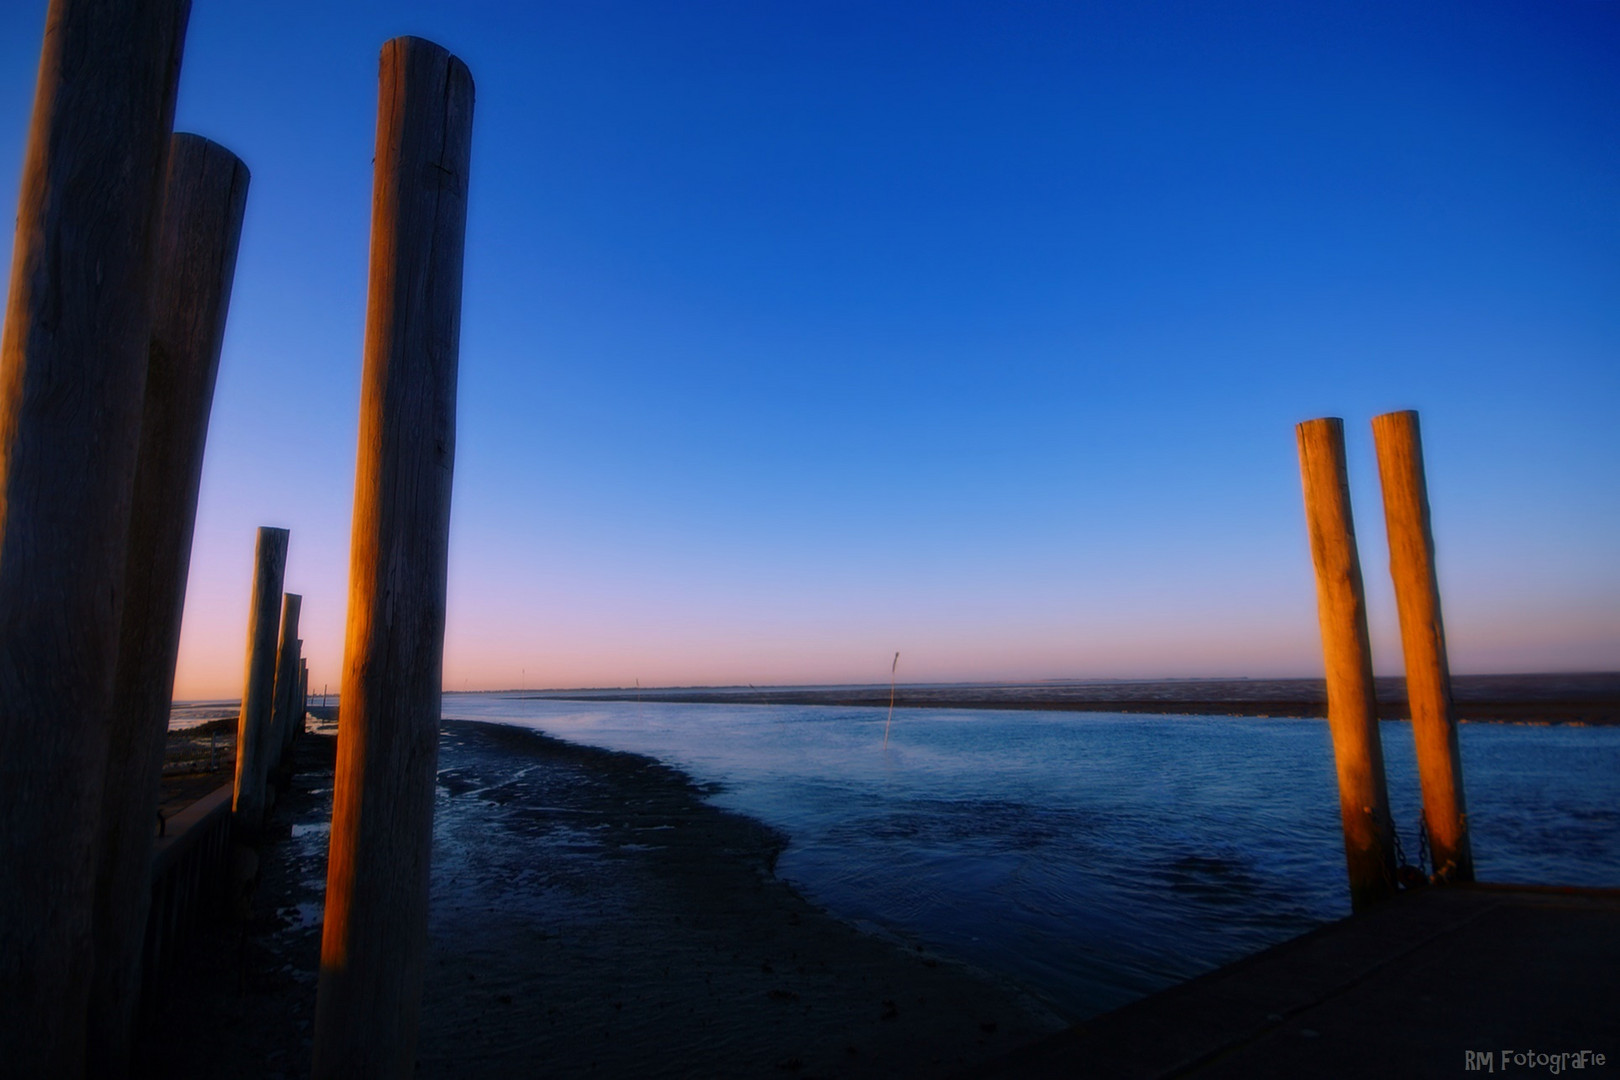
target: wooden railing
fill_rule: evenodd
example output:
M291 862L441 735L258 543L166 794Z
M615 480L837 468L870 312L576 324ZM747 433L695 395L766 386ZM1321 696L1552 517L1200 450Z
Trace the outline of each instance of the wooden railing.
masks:
M148 990L171 962L186 929L206 914L217 914L222 906L230 853L232 784L227 783L168 819L164 834L155 840L151 876L151 899L143 950L143 979Z

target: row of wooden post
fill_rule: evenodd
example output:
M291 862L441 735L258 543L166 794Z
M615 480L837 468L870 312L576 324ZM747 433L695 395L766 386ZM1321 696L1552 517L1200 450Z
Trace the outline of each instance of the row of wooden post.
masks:
M130 1067L157 798L203 453L246 198L248 171L230 152L197 136L171 134L189 0L50 0L20 193L13 267L0 346L0 867L0 1059L15 1077L120 1076ZM412 1071L422 975L442 652L464 237L473 89L466 66L431 42L401 37L382 49L370 277L339 755L315 1043L315 1076L404 1076ZM233 805L245 835L262 826L268 801L264 775L301 727L309 680L297 633L300 597L283 594L287 531L259 530Z
M1390 814L1360 565L1352 517L1342 420L1327 417L1298 424L1297 433L1308 529L1316 579L1330 725L1338 778L1341 815L1353 908L1359 911L1395 893L1397 886L1394 823ZM1405 665L1407 693L1422 793L1424 821L1438 881L1472 882L1474 873L1435 564L1432 533L1417 413L1405 411L1378 416L1373 425Z
M282 591L290 535L286 529L262 527L258 530L242 699L238 715L236 771L232 805L235 829L239 842L253 843L262 831L271 804L270 773L290 751L307 702L303 690L304 668L301 640L297 638L302 596Z

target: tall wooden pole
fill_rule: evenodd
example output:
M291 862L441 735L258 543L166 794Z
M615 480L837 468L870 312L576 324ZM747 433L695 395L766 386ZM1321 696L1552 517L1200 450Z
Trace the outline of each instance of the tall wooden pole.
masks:
M53 0L49 7L21 180L7 307L0 342L0 1028L0 1060L9 1076L75 1077L83 1074L91 968L96 846L122 607L129 519L152 317L153 255L188 7L186 0Z
M391 40L382 49L368 305L342 700L314 1046L314 1077L403 1077L412 1075L425 955L431 833L439 722L464 237L474 86L466 65L435 44L409 37Z
M1377 416L1372 422L1382 487L1392 575L1402 637L1407 690L1429 842L1438 878L1455 882L1474 881L1456 721L1453 707L1417 412L1403 411Z
M233 811L237 827L249 841L262 829L267 808L267 786L280 602L289 537L287 529L260 527L257 535L254 584L251 603L242 700L239 713Z
M1344 838L1353 910L1361 910L1394 893L1394 861L1384 764L1379 731L1362 581L1352 519L1341 419L1325 418L1303 422L1296 427L1305 505L1316 582L1328 701L1328 716L1334 747Z
M301 638L293 642L293 652L291 668L288 678L288 694L284 719L277 727L279 742L277 754L279 760L285 760L299 726L302 722L300 709L301 697L301 684L303 669L302 650L303 642Z
M301 607L301 595L285 593L283 598L270 731L268 765L272 768L279 764L283 754L288 731L292 722L298 651L298 624Z
M94 923L95 963L89 1015L89 1070L100 1077L127 1072L148 904L153 829L183 611L203 456L249 181L248 169L231 152L197 135L176 134L172 140L154 277L158 281L132 508L109 759L103 787Z

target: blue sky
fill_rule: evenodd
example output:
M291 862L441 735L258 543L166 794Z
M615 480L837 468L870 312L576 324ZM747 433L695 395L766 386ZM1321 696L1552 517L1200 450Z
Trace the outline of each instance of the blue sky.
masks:
M291 527L288 590L302 592L313 683L336 682L342 648L379 44L400 32L436 39L468 62L478 86L467 252L445 687L881 681L897 648L903 677L924 680L1315 673L1320 667L1292 425L1315 415L1344 416L1379 667L1400 670L1368 420L1393 408L1420 410L1455 671L1620 668L1620 127L1620 4L1598 0L1437 4L229 3L195 0L176 122L242 155L254 174L203 482L177 694L238 692L255 525ZM45 4L0 10L0 201L14 206Z

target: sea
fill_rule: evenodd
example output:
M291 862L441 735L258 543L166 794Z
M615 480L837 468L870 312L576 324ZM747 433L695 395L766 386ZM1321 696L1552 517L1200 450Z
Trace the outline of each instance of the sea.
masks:
M1094 1015L1347 915L1349 908L1330 736L1324 720L940 709L887 710L820 706L563 701L518 695L445 694L444 717L516 724L571 741L655 757L714 787L713 802L768 824L788 838L776 871L810 900L867 931L959 960L1034 994L1067 1020ZM1620 728L1474 723L1459 728L1464 778L1478 877L1488 882L1620 887ZM1420 800L1410 725L1386 720L1381 726L1393 815L1406 856L1419 856Z

